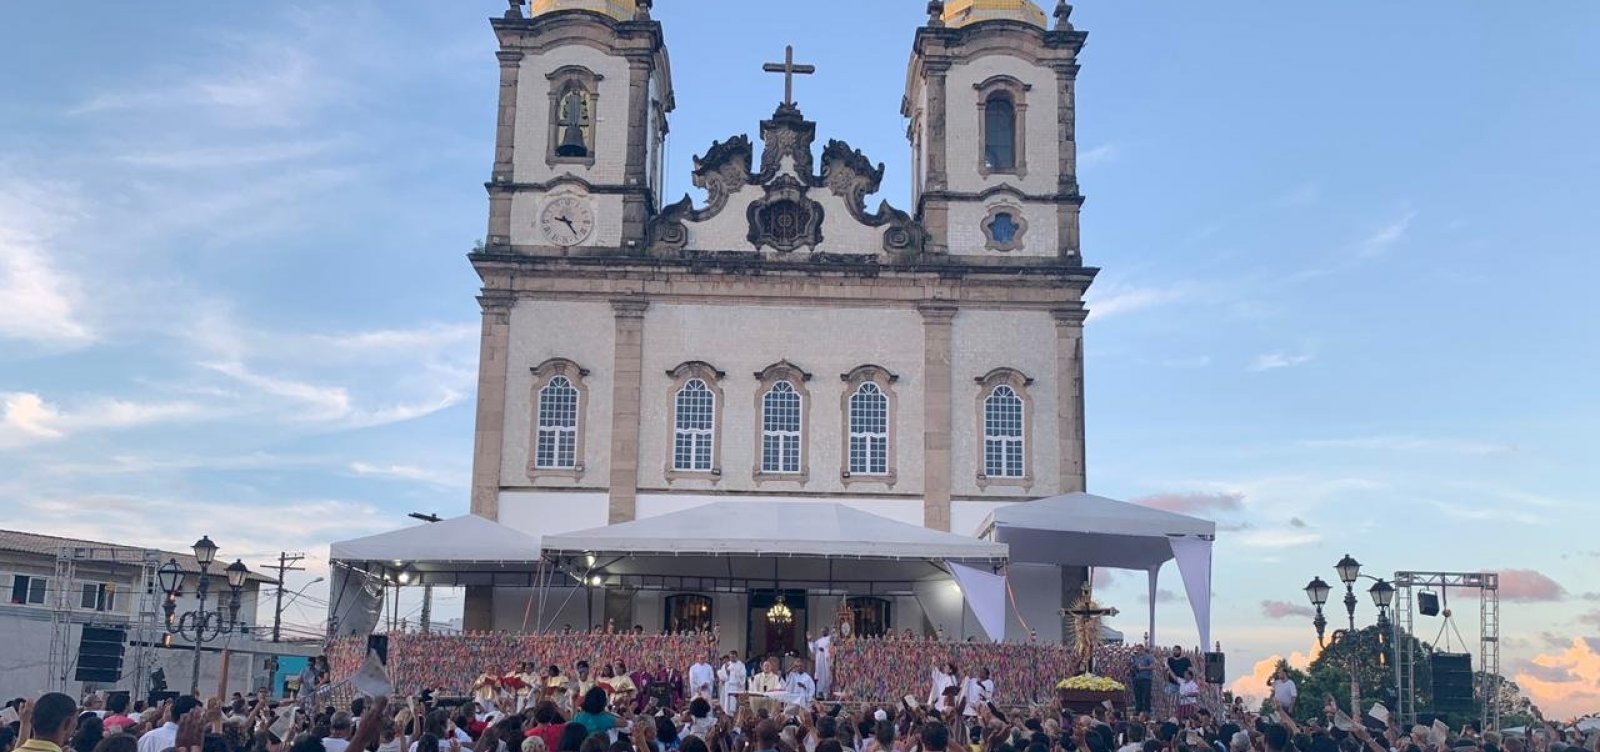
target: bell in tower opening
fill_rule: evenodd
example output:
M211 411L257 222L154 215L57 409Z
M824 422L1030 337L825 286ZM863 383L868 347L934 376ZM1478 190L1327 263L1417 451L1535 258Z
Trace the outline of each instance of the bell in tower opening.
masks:
M585 92L575 87L567 90L563 95L559 112L559 125L561 129L561 139L555 154L560 157L587 157L590 153L587 135L589 122L589 105Z

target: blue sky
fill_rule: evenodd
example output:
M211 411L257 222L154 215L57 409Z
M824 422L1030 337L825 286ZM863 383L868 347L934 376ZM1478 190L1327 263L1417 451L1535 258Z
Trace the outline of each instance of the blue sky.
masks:
M1269 654L1306 653L1313 639L1299 588L1349 550L1375 573L1406 569L1507 569L1507 669L1560 709L1600 708L1600 546L1594 488L1599 407L1594 206L1600 202L1600 59L1589 44L1600 6L1558 1L1532 15L1495 3L1117 3L1081 2L1073 20L1088 32L1078 101L1085 260L1100 267L1088 337L1090 490L1215 517L1227 528L1218 541L1216 630L1238 675ZM0 510L5 526L182 547L204 531L252 566L284 547L325 557L327 541L402 525L406 511L464 511L476 365L476 279L463 257L484 228L497 72L487 20L503 3L371 2L110 6L91 12L58 3L17 4L0 30L0 65L14 73L0 83ZM791 43L819 74L797 81L797 98L824 138L842 138L888 166L883 198L907 204L907 147L898 110L909 45L922 0L795 3L661 0L676 84L667 197L688 191L688 160L715 139L753 131L781 95L781 81L758 70ZM1125 612L1143 610L1135 577L1121 576L1104 593ZM1181 601L1160 604L1173 639L1194 642ZM316 620L314 604L289 613L300 624Z

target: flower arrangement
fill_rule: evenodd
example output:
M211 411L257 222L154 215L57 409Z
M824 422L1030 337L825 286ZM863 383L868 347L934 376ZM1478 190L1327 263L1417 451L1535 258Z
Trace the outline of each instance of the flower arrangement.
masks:
M1125 685L1112 679L1087 673L1061 680L1056 686L1056 690L1069 690L1103 692L1122 692L1126 691Z

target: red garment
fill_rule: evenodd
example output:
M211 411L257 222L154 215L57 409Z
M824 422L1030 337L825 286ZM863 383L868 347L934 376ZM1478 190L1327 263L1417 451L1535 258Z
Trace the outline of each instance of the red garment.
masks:
M547 750L555 752L558 748L565 724L553 723L536 726L525 731L525 738L529 737L538 736L544 740Z

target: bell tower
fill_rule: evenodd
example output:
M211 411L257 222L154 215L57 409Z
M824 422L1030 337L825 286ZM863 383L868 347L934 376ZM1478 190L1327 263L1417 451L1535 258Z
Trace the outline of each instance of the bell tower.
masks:
M642 247L646 224L661 206L663 147L674 99L661 25L650 17L650 0L532 0L510 0L507 13L491 22L499 43L501 82L494 163L489 183L490 215L485 252L529 255L635 253Z
M1051 258L1073 266L1080 265L1079 210L1082 203L1076 176L1075 112L1076 58L1087 36L1070 24L1071 6L1062 1L1054 8L1055 26L1049 29L1044 11L1031 0L934 0L928 4L929 22L917 30L908 73L902 114L911 120L908 133L913 152L913 204L928 234L930 250L960 256Z

